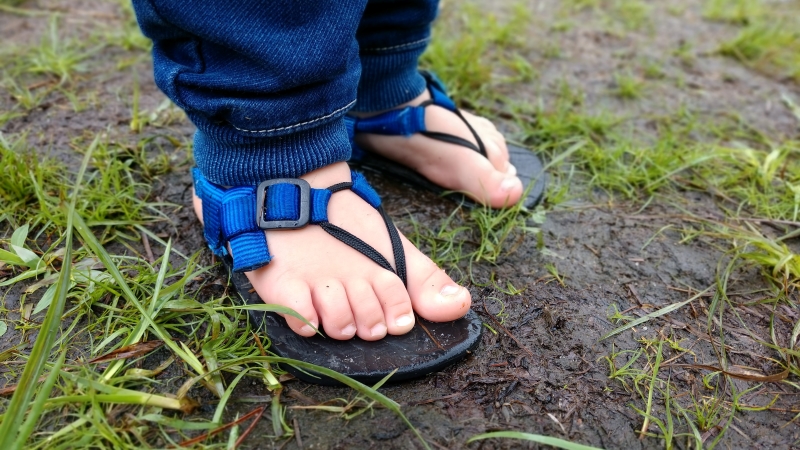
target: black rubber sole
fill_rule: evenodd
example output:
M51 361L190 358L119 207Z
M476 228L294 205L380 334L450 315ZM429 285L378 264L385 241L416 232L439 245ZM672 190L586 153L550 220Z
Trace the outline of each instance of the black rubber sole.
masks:
M476 203L458 192L449 192L441 186L435 184L411 169L398 163L373 153L364 151L362 157L348 161L353 167L364 170L377 172L428 190L439 195L443 194L447 197L470 208L477 207ZM523 183L524 188L529 190L523 204L526 208L531 209L540 203L544 195L546 184L546 177L543 164L540 158L530 150L512 144L508 144L509 155L511 164L517 168L517 175Z
M346 341L340 341L317 335L310 338L299 336L290 329L284 319L273 312L249 311L251 319L256 327L266 333L271 343L269 350L282 357L295 359L328 368L368 385L375 384L397 368L397 372L389 380L389 384L421 377L441 370L465 357L479 345L483 325L477 314L470 310L465 317L452 322L436 323L419 318L411 332L401 336L388 336L378 341L364 341L357 337ZM230 273L231 282L247 304L263 304L246 276L240 273ZM299 379L310 383L326 385L341 385L336 380L315 373L300 370L290 365L284 365L283 368Z

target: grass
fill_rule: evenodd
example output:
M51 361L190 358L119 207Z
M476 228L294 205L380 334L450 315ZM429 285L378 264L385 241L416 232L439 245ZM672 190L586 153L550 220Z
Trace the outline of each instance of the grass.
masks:
M616 74L614 78L616 86L614 92L617 96L623 99L632 100L638 99L642 97L644 89L644 83L639 78L628 73L628 74L622 73L624 74Z
M431 43L421 59L421 64L434 72L447 83L450 95L464 106L480 109L480 105L493 96L494 88L500 82L518 81L525 82L535 78L535 70L524 56L527 45L524 36L524 30L530 24L531 13L520 3L514 5L508 19L504 20L491 13L487 14L473 3L467 3L457 12L453 9L444 9L440 22L448 23L448 28L439 27L434 29ZM504 69L510 74L503 78L495 76L498 71Z
M652 16L652 5L642 0L570 0L562 2L562 16L569 16L583 10L589 10L593 13L601 16L606 29L614 33L623 34L629 31L640 31L651 24Z
M737 36L721 45L718 50L720 54L734 58L758 70L774 76L789 78L800 82L800 18L800 3L793 1L775 3L762 0L711 0L706 3L705 14L708 19L738 24L741 28Z
M105 82L106 73L143 74L149 42L139 34L128 2L119 2L116 19L82 31L67 26L66 15L31 10L23 3L5 1L3 12L38 20L44 32L36 43L3 46L0 86L5 92L0 125L17 131L0 135L0 287L4 301L0 308L0 376L15 389L12 398L0 397L1 448L152 447L236 448L249 435L249 425L263 417L262 442L286 443L297 432L291 418L300 408L286 408L280 364L288 362L269 354L269 342L250 327L246 310L232 298L206 255L181 241L184 225L173 223L177 206L164 200L164 183L191 165L187 138L171 127L184 125L185 117L167 102L143 110L141 84L134 80L117 94L125 115L102 130L75 132L60 144L42 139L43 110L67 110L81 121L110 98L91 84ZM582 31L584 15L598 13L588 27L617 35L646 36L659 6L636 0L572 0L564 3L552 41L528 43L526 31L542 20L521 4L510 4L504 12L489 13L472 4L445 8L423 63L445 80L460 103L512 126L511 136L547 156L550 184L546 204L536 210L457 209L437 220L409 215L404 222L408 237L443 267L476 285L500 284L491 274L520 248L535 254L539 279L569 286L574 280L541 229L545 216L582 204L639 211L655 205L670 212L653 238L673 232L682 238L673 245L713 246L721 255L712 286L690 287L684 299L628 311L614 305L605 316L616 326L599 345L611 350L593 356L608 369L606 394L628 397L637 432L647 444L707 448L724 445L753 411L778 411L781 395L798 393L800 323L789 313L796 311L800 266L796 242L800 208L800 138L759 129L734 113L715 115L681 106L631 116L625 109L607 111L587 101L597 95L619 98L613 104L636 105L652 102L662 84L673 83L699 59L691 42L681 42L672 59L645 60L641 68L619 69L611 76L616 88L599 94L566 79L547 81L542 60L568 58L565 36ZM718 52L781 80L798 79L797 27L790 12L797 2L766 3L759 0L711 0L704 2L703 17L730 25L733 38L720 44ZM366 420L379 408L393 412L425 446L424 427L405 416L405 410L378 390L326 372L351 387L356 394L309 407L345 421ZM473 434L468 440L517 439L564 448L590 448L567 440L523 430ZM255 384L265 403L244 413L237 401L246 386ZM749 339L758 365L746 361L731 344L738 335ZM707 215L689 200L694 194L710 197L719 214ZM797 107L788 96L770 101L800 118ZM671 325L686 318L699 335ZM506 284L509 294L526 289L517 279ZM747 317L754 311L764 316L760 322ZM740 292L756 283L757 292ZM800 414L789 406L794 423ZM76 160L84 161L76 176Z

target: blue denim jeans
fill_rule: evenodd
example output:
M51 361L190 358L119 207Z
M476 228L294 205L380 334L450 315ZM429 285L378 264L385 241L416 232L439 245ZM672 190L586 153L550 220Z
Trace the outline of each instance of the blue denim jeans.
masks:
M132 0L142 32L153 41L154 74L157 85L173 102L184 110L197 128L194 140L195 163L206 178L219 185L255 185L267 179L299 176L312 170L349 158L351 151L343 118L349 109L365 112L389 109L415 98L425 89L425 80L417 73L417 60L426 47L430 34L430 25L436 15L439 0L272 0L263 2L222 0Z

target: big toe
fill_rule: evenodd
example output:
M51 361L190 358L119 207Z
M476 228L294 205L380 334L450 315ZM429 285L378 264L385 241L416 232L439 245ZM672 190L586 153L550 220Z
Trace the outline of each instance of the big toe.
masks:
M503 172L499 171L492 167L490 163L484 159L475 162L476 172L482 176L469 178L469 173L462 175L472 187L467 190L468 195L479 202L494 208L502 208L518 203L522 197L524 189L522 181L513 173Z
M422 317L433 322L443 322L455 320L464 316L469 310L471 303L471 295L469 291L456 283L441 269L432 261L413 246L406 238L402 237L408 269L408 291L414 310Z

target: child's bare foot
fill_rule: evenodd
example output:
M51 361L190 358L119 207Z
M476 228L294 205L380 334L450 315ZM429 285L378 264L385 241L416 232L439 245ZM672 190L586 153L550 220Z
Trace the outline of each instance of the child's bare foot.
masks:
M269 248L273 258L268 265L246 274L258 294L265 302L290 307L316 326L322 325L327 335L341 341L357 335L364 340L379 340L387 334L398 335L406 333L414 326L414 312L431 321L450 321L462 317L469 309L471 302L470 292L456 283L401 235L407 266L407 290L398 276L382 268L365 256L336 239L317 226L311 225L301 229L266 231ZM332 195L328 210L329 221L359 237L380 252L394 266L390 239L380 213L351 191L345 190ZM344 163L336 163L301 176L315 188L325 188L350 179L349 167ZM314 331L298 319L288 316L286 321L294 331L303 336L312 336ZM202 218L202 201L194 195L194 206L198 217Z
M359 133L355 136L358 145L412 169L436 184L450 190L462 192L479 203L497 208L513 205L520 201L524 190L521 180L515 176L516 170L509 162L509 156L504 137L491 122L484 118L461 111L465 118L480 137L485 146L488 158L466 147L432 139L420 134L415 134L409 137L377 134ZM440 106L430 105L425 109L425 121L426 129L458 136L477 145L471 131L456 114ZM425 90L419 97L395 109L419 105L430 98L429 90ZM381 113L355 114L360 117L367 117Z

